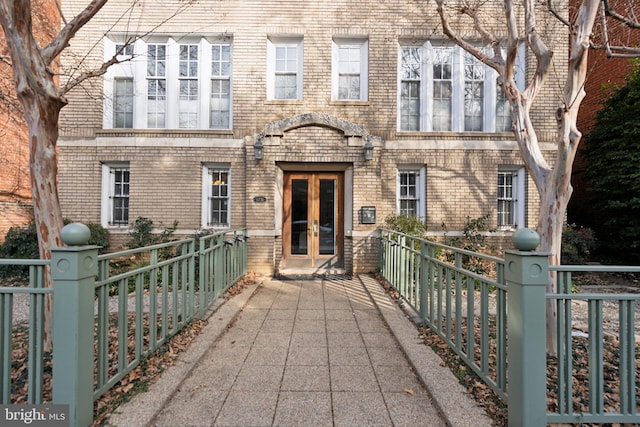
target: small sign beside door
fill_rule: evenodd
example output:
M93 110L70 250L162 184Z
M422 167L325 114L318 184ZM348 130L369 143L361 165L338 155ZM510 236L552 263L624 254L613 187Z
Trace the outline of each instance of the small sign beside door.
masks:
M267 200L267 198L262 196L257 196L259 197L254 197L253 200L256 203L265 203Z
M374 206L363 206L360 210L360 223L363 224L375 224L376 222L376 207Z

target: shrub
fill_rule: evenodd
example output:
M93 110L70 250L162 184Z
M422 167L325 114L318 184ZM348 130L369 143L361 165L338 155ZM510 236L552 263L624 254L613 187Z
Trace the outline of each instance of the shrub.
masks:
M415 216L399 215L392 214L386 218L384 224L389 230L420 238L426 238L427 226L426 222Z
M21 227L11 227L7 233L4 242L0 247L0 258L15 259L39 259L39 248L35 223L32 221L27 226ZM108 231L99 224L91 223L86 223L92 234L87 244L101 246L101 252L109 247L109 238ZM27 278L28 274L28 266L2 266L0 269L0 277L10 277ZM63 224L67 225L73 221L65 219Z
M562 239L562 249L561 260L562 264L569 264L578 265L585 264L590 260L590 256L596 247L596 243L595 234L592 229L574 224L566 224L563 230Z
M496 229L489 227L488 223L490 215L487 214L477 218L473 218L467 217L463 229L463 236L447 236L446 226L443 222L442 227L445 232L444 242L447 245L482 254L490 254L494 253L496 248L489 243L486 232L494 232ZM491 263L479 258L465 255L463 258L463 267L478 274L484 275L490 273L493 267ZM448 254L450 262L452 254Z
M139 248L156 244L169 242L178 225L178 220L174 221L171 227L164 228L160 234L153 234L154 225L151 219L144 217L138 217L132 225L132 229L129 234L131 238L127 245L131 249Z

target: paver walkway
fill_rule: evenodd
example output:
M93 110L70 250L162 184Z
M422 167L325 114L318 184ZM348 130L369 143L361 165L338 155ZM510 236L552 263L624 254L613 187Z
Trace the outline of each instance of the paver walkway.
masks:
M375 305L365 281L356 276L352 279L277 280L268 279L256 290L232 322L218 338L205 343L198 360L185 363L183 377L178 380L158 381L146 396L137 397L110 420L112 425L206 426L447 426L380 313L386 309ZM454 390L451 398L446 393L444 400L464 417L461 423L446 419L452 425L469 425L469 416L457 402L459 397L468 400L457 388L447 386L447 382L456 382L453 376L447 377L439 373L439 363L434 359L426 370L434 374L435 382L445 382L445 393ZM169 399L157 397L171 381L178 383ZM210 318L209 325L226 316L219 310ZM398 320L415 333L415 329L405 317ZM418 344L418 351L428 351L424 345ZM421 354L419 360L430 359ZM378 294L382 290L376 282Z

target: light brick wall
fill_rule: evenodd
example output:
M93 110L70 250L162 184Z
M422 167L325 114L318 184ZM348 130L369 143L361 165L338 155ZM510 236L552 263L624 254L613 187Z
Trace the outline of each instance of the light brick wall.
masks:
M229 131L142 131L120 132L102 131L102 103L89 101L88 94L99 100L102 93L102 79L71 94L61 119L61 195L65 216L96 222L100 219L101 162L129 161L131 169L130 220L142 215L169 226L176 218L184 232L200 228L202 163L225 162L231 164L232 186L232 227L247 227L255 233L249 241L250 269L270 273L277 269L282 257L282 175L288 164L323 165L350 173L351 210L344 214L353 224L344 234L344 264L347 271L362 272L374 271L377 259L377 240L371 235L395 209L397 166L417 163L426 167L427 220L430 230L440 231L443 221L449 230L461 229L465 219L490 213L492 222L496 221L496 177L499 166L522 164L512 135L476 134L397 133L397 61L399 40L442 39L439 20L433 3L419 1L359 2L340 0L330 2L244 1L201 1L164 25L157 32L165 34L183 33L212 35L223 34L233 39L233 129ZM294 101L266 101L267 37L281 35L302 37L304 42L304 80L303 99ZM331 55L333 37L365 37L368 41L368 102L331 102ZM362 135L345 135L340 128L320 123L287 129L282 135L265 135L265 158L257 163L253 156L253 144L267 124L305 113L320 113L364 127L365 133L375 137L374 161L364 162ZM72 42L72 49L63 59L72 64L73 56L89 52L88 65L102 57L102 44L95 41L107 23L112 26L119 14L117 3L107 3L104 10ZM541 142L552 143L556 127L554 112L560 95L558 85L548 83L532 110ZM149 1L133 11L132 20L138 33L144 33L168 14L178 2L166 1L161 9ZM535 187L527 183L527 225L535 226L539 203ZM363 206L377 206L377 225L358 224L358 210ZM567 57L561 39L554 59L560 63ZM79 0L63 2L65 10L74 10L85 4ZM134 31L116 22L114 31ZM254 197L266 197L266 203L254 202ZM146 144L137 144L140 135L145 136ZM189 142L196 137L200 142L196 147ZM553 150L544 152L551 158Z

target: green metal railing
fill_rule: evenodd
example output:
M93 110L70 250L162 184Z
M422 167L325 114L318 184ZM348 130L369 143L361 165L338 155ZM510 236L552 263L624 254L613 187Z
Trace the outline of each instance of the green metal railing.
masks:
M636 360L640 359L636 334L635 309L640 303L640 294L593 294L571 293L572 272L640 272L640 267L550 266L546 254L507 250L503 259L483 255L390 231L380 230L379 271L398 294L400 299L410 305L468 366L509 405L509 425L536 426L548 423L640 423L638 404L638 389L640 383ZM546 300L556 300L557 315L558 357L546 357ZM574 403L576 381L582 376L589 385L586 409ZM607 338L604 329L606 304L618 326L616 336ZM578 325L571 307L579 303L587 305L587 325ZM549 270L557 275L558 294L545 294ZM588 362L579 368L572 362L578 346L583 346ZM547 403L547 386L555 390L555 401ZM550 366L558 373L546 385L547 371ZM615 394L619 403L611 404L604 396ZM616 341L611 351L605 349L608 338ZM582 344L575 336L580 327L584 336Z
M558 350L557 375L551 385L557 390L555 402L556 411L547 415L548 423L640 423L639 395L640 375L637 369L637 362L640 358L639 342L635 331L640 325L636 323L636 314L640 305L640 294L571 293L571 286L573 273L640 273L640 267L608 266L554 266L549 269L557 272L558 294L546 296L555 301L558 320L557 346ZM577 376L586 369L582 377L588 384L588 396L587 411L581 411L574 399L576 384L581 381ZM577 347L586 347L588 351L587 364L578 366L573 357ZM573 307L577 304L585 304L587 309L586 324L576 321ZM607 401L607 395L616 395L615 403ZM612 348L607 348L607 344L611 344Z
M472 369L502 398L506 400L506 287L504 283L504 263L502 259L476 253L398 233L380 230L380 271L384 277L399 294L400 298L412 307L430 328L440 336L460 357ZM481 265L495 273L495 278L477 273ZM491 349L495 349L495 359L491 360Z
M241 277L247 273L247 247L246 242L247 238L245 230L234 230L201 237L199 241L199 254L200 312L202 316L208 306Z
M198 312L196 304L195 262L196 256L194 239L188 239L98 256L98 279L95 283L97 313L96 324L96 385L94 400L98 398L139 364L142 358L153 352L195 318ZM114 275L114 271L122 270L122 264L127 261L135 263Z
M0 404L12 404L12 387L14 387L11 376L12 368L12 355L16 341L16 334L23 332L28 335L27 355L28 365L26 372L27 402L40 405L43 401L44 365L44 309L46 296L52 294L53 290L44 286L45 268L49 265L49 261L33 260L8 260L0 259L0 266L28 266L28 285L0 287ZM14 326L14 305L16 298L28 298L29 315L27 325L20 327Z
M153 352L188 323L204 314L210 305L247 272L246 230L227 230L200 238L199 249L195 238L176 241L99 256L97 246L75 246L52 249L52 261L0 260L0 265L30 265L30 287L0 287L0 403L13 404L11 390L17 386L11 379L16 367L12 365L13 331L16 327L27 329L29 334L28 403L38 404L43 402L43 363L44 297L51 294L53 299L53 361L52 388L53 403L70 405L70 425L90 425L93 417L93 402L139 365L145 356ZM15 294L30 294L28 325L18 324L13 317ZM52 288L44 288L45 266L51 266Z

